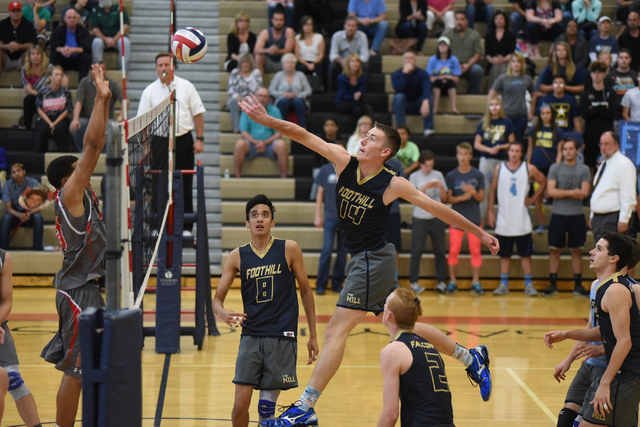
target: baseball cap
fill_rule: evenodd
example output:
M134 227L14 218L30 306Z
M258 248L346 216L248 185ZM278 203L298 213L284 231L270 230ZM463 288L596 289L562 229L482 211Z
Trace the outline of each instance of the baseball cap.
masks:
M22 6L20 2L16 1L11 1L13 2L9 3L9 11L11 11L19 9L21 10L22 8Z
M450 46L450 42L449 38L445 36L442 36L438 38L437 42L438 44L442 42L446 43L449 47Z
M607 16L603 16L599 18L598 23L599 24L600 24L604 21L606 20L610 22L611 22L611 19Z

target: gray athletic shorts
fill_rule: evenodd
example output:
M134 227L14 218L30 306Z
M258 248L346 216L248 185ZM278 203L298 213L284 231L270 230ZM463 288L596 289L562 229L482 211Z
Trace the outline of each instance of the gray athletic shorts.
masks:
M57 369L75 378L81 379L82 373L81 365L79 331L79 315L86 309L90 307L104 307L105 303L99 290L98 281L91 281L80 287L68 290L58 290L56 296L56 304L59 317L59 329L54 337L44 348L41 355L47 362L54 363Z
M397 265L397 256L394 245L387 242L382 248L374 251L364 251L353 255L346 269L346 277L343 290L340 294L337 306L357 310L369 311L377 315L383 311L386 298L392 292L401 285L395 280Z
M297 341L264 337L242 336L237 357L235 376L232 383L243 385L249 385L258 390L286 390L299 386L296 372L297 350Z
M565 403L571 402L582 406L587 392L592 384L604 374L606 367L593 366L586 363L582 363L575 376L566 394Z
M610 411L609 415L605 412L604 416L595 414L593 405L589 403L593 400L598 387L600 383L601 377L596 380L589 388L580 412L586 421L593 424L607 426L638 426L638 405L640 402L640 375L626 372L619 372L614 378L610 386L610 400L613 406Z
M7 324L7 320L1 325L5 332L4 344L0 346L0 366L4 367L19 364L17 353L14 341Z

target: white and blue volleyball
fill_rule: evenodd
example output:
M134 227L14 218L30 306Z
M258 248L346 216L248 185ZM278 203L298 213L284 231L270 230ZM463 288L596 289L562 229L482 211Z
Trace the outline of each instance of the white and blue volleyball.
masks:
M207 40L203 33L195 28L191 27L187 27L179 30L175 33L172 39L172 51L176 58L185 63L193 63L199 61L205 55L207 48Z

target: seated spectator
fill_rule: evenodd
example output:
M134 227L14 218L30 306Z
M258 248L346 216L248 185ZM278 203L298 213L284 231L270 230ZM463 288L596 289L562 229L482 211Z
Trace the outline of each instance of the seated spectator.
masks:
M426 0L401 0L399 5L400 11L400 18L396 27L395 31L398 38L405 39L412 38L417 40L417 44L415 48L416 52L421 53L427 36L429 18L431 15L431 27L433 27L433 21L435 21L435 16L432 11L429 16ZM453 21L453 16L450 16L452 23Z
M451 55L455 56L460 65L460 75L469 81L468 94L478 94L480 92L484 77L484 70L478 63L482 54L482 49L480 36L478 32L468 27L467 16L461 12L457 12L455 17L456 21L456 28L447 31L442 35L450 41L448 44L451 49Z
M491 24L491 19L493 12L492 0L467 0L467 3L465 11L469 25L469 27L473 29L475 24L475 19L481 20L485 20L488 28Z
M612 57L610 53L604 52L603 52L598 55L597 61L605 63L606 66L607 64L608 69L611 70L613 65Z
M21 129L31 130L33 119L37 112L36 103L36 97L39 90L49 83L48 75L53 66L49 62L49 60L40 46L36 45L32 45L29 49L22 71L22 84L26 95L23 101L23 125ZM63 86L68 87L68 77L66 86L63 81Z
M562 11L560 5L557 1L547 0L529 0L526 9L526 13L527 23L525 33L528 40L531 46L531 52L532 56L537 58L541 57L539 46L539 42L541 39L553 42L564 30Z
M88 29L91 29L91 11L88 7L89 0L79 0L72 2L61 11L61 16L64 16L66 14L66 10L70 8L74 8L78 12L80 16L80 23ZM96 1L96 7L98 4Z
M506 73L511 56L515 53L516 45L516 37L514 33L509 30L509 24L505 11L499 10L493 16L490 23L490 31L485 37L485 56L488 62L489 80L488 87L491 88L497 78Z
M540 73L537 84L537 90L543 94L547 94L552 92L553 88L552 84L554 76L562 74L565 78L566 84L564 88L565 92L573 95L581 93L584 89L584 81L582 72L576 68L575 64L572 59L570 47L565 42L558 42L555 46L549 58L549 65Z
M302 72L306 75L318 76L321 82L324 76L324 66L323 62L325 53L325 43L324 38L321 34L314 31L314 19L307 15L302 18L300 25L300 33L296 38L296 42L294 46L294 53L298 62L295 69Z
M0 75L4 69L5 71L15 70L21 70L30 46L37 43L37 36L34 26L22 17L22 5L17 1L13 1L9 3L9 16L0 22Z
M565 32L556 39L556 43L564 42L569 46L572 59L577 69L586 69L590 61L588 50L588 42L578 33L578 25L576 21L572 19L567 22Z
M329 37L331 29L330 28L332 21L333 11L330 0L294 0L296 15L296 22L299 22L300 17L307 15L311 16L316 24L316 29L320 31L324 37Z
M553 92L540 100L537 106L547 104L554 110L556 123L558 127L566 133L571 132L582 132L582 125L580 119L577 102L574 96L566 94L564 90L565 82L565 77L561 74L555 76L553 80Z
M637 70L640 68L640 30L639 26L640 20L637 12L629 12L627 20L627 28L625 32L618 37L618 41L620 49L627 49L631 52L632 61L630 65L632 69Z
M490 100L500 93L504 106L504 115L511 120L515 128L515 141L522 141L527 124L532 117L528 117L529 112L527 108L526 93L534 93L534 86L531 77L525 74L526 64L524 57L520 53L515 53L511 58L506 75L500 76L489 92L488 97Z
M598 33L589 39L589 55L592 62L596 61L599 54L603 52L610 53L612 57L612 60L615 64L620 50L617 39L609 34L611 25L611 21L609 17L603 15L598 21Z
M406 114L420 114L423 118L423 133L426 137L433 133L433 115L431 111L431 81L428 72L416 66L416 58L414 52L406 52L403 56L403 67L395 71L391 76L392 85L395 92L393 103L393 111L396 117L397 126L406 124Z
M281 174L281 178L286 178L288 170L288 155L286 143L281 138L280 133L257 123L252 120L243 112L240 121L240 127L242 138L236 142L234 150L234 155L235 177L240 178L242 174L242 168L246 157L252 159L262 156L267 157L278 162ZM269 90L266 88L260 88L256 94L256 98L263 105L270 116L280 119L282 119L279 109L269 102L270 100Z
M376 55L379 53L380 47L390 26L386 20L387 9L384 0L349 0L348 7L348 12L349 16L356 17L358 24L358 29L368 36L374 38L371 44L370 55Z
M48 9L43 6L41 0L28 0L29 4L28 4L22 8L23 18L33 24L37 34L38 45L44 50L48 41L46 33L50 26L49 24L51 20L51 15Z
M629 90L637 86L637 73L630 68L631 59L629 51L625 49L620 52L618 59L616 68L609 72L605 78L605 86L612 90L614 94L613 107L615 111L615 120L617 121L622 119L622 110L621 101L625 93Z
M396 128L400 136L401 142L400 148L394 157L402 163L403 172L406 176L410 176L419 166L420 151L416 143L409 141L411 131L406 125L398 125Z
M254 68L254 60L252 55L248 52L244 52L238 56L239 67L233 69L229 77L229 87L228 91L230 96L226 104L231 116L234 133L240 133L239 125L241 110L238 104L241 101L251 93L256 93L263 85L263 79L259 69Z
M513 10L510 16L510 21L512 29L518 39L524 39L524 32L526 21L526 0L509 0L513 8Z
M613 129L613 121L615 117L615 109L614 98L615 94L612 89L604 85L604 79L608 69L604 63L596 61L590 65L590 71L592 84L586 87L585 91L580 96L580 103L579 107L580 115L585 121L583 134L584 154L584 163L591 168L595 172L596 159L600 154L599 142L602 134Z
M295 8L293 0L266 0L268 7L268 21L270 26L273 26L272 18L276 11L282 12L285 16L285 26L292 28L294 28L295 24Z
M79 80L83 79L89 72L92 58L91 53L91 36L88 30L82 25L78 25L80 16L75 9L68 9L64 16L64 23L61 22L52 33L50 42L51 48L51 53L50 60L51 64L61 66L63 70L77 70L79 73Z
M461 114L456 106L457 85L461 71L461 67L456 57L452 55L449 38L442 36L438 40L438 52L430 58L427 67L427 73L429 74L432 85L433 95L433 116L437 115L442 90L449 96L452 111L456 114ZM461 17L461 14L456 15Z
M530 130L529 135L527 155L527 162L535 166L546 178L551 165L562 160L561 142L564 138L564 132L557 124L556 113L550 104L543 104L538 111L538 119L535 127ZM535 208L539 226L536 232L545 232L544 226L545 222L542 206L542 198L538 198L535 203Z
M597 34L597 30L598 26L597 22L602 8L602 4L600 0L573 0L571 4L573 18L578 24L579 32L582 37L588 40Z
M312 94L312 90L307 79L303 73L295 69L297 61L295 55L291 53L286 53L282 57L283 70L276 73L269 86L270 95L276 99L274 103L280 110L282 117L286 120L290 112L295 112L298 123L301 127L306 128L306 110L309 109L309 98Z
M68 151L69 136L69 122L68 114L73 111L73 105L70 91L62 85L63 71L60 66L54 66L49 73L50 84L41 88L36 97L36 106L39 117L36 122L36 137L35 152L48 152L48 139L52 136L60 152L64 152Z
M505 117L500 97L490 95L485 114L483 118L478 125L475 133L474 146L475 150L480 153L479 170L484 175L485 186L490 186L493 178L493 172L496 166L507 158L506 153L510 144L516 141L515 134L515 128L511 120ZM486 217L488 193L481 202L480 207L482 217Z
M7 180L3 187L2 196L2 200L5 204L5 208L6 212L2 218L0 240L0 249L7 250L10 248L10 242L12 235L12 229L18 227L26 227L33 228L33 250L43 250L44 221L42 216L39 212L40 208L34 208L31 212L20 205L19 200L20 196L29 188L36 188L41 184L36 180L26 176L26 171L23 164L19 163L15 163L11 165L11 179Z
M82 153L84 136L93 110L96 94L96 90L92 75L89 75L80 81L77 91L72 120L69 129L77 151ZM102 70L103 75L108 83L111 94L109 105L109 123L113 122L115 115L115 104L120 101L121 107L119 115L114 119L119 122L123 120L123 111L129 103L123 101L123 92L120 86L114 81L106 77L107 73L107 68L104 62L97 63ZM111 141L112 135L112 129L109 124L107 127L107 141ZM102 152L106 152L106 148Z
M445 32L455 27L455 15L453 8L455 0L432 0L428 2L427 21L427 28L430 32L432 30L435 22L439 21L443 23Z
M355 156L359 153L360 147L360 142L367 134L371 130L373 126L373 121L370 116L364 115L359 118L354 133L350 136L348 140L346 149L348 153Z
M336 90L335 80L340 73L347 65L347 59L352 53L357 53L363 63L363 67L366 75L368 69L369 51L367 38L365 34L357 29L357 18L348 16L345 21L344 29L333 34L331 42L330 57L329 56L330 63L327 76L328 90L332 91Z
M228 55L224 64L226 72L230 72L238 67L238 61L240 56L245 53L253 54L257 38L255 34L249 30L250 26L250 16L245 12L241 12L236 15L235 20L230 32L227 37L227 47Z
M93 62L99 62L103 61L103 54L105 49L118 51L119 59L123 54L123 40L124 42L124 53L125 71L129 70L131 50L131 41L126 35L129 30L130 23L127 10L123 7L123 26L121 31L120 24L120 17L119 4L113 3L112 0L101 0L99 6L93 9L91 13L91 21L92 33L95 37L92 43ZM118 60L119 68L121 67L121 61Z
M624 95L621 102L622 108L622 115L623 119L629 121L640 122L640 90L637 86L632 89L627 91Z
M358 54L354 53L349 56L347 60L347 67L344 68L342 73L338 77L338 89L335 101L335 113L342 114L353 115L360 118L367 108L364 102L364 97L368 80L368 76L364 74L362 62Z
M274 73L282 70L281 57L286 53L293 52L295 41L295 35L293 29L285 26L285 15L282 9L277 8L273 13L270 20L271 26L261 31L254 47L256 66L264 76L265 73Z

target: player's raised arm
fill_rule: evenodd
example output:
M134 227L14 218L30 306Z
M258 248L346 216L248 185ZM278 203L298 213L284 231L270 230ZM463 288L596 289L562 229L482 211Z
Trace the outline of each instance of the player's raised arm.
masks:
M252 120L264 126L271 128L295 141L300 143L321 155L331 162L335 164L339 174L346 167L349 162L351 157L343 147L337 144L326 143L325 141L309 132L305 129L293 123L275 118L267 114L267 111L257 99L253 93L238 104L251 120Z
M490 248L492 254L496 255L499 249L499 245L498 240L447 206L430 198L425 194L417 190L410 182L403 178L399 177L394 177L389 184L389 188L385 194L385 203L387 203L387 192L391 198L389 202L399 197L428 212L445 222L449 224L473 234L478 237L483 244Z
M64 185L65 189L62 195L63 202L71 214L77 217L82 215L84 211L83 203L84 191L88 185L93 174L106 140L106 127L108 122L109 104L111 94L108 83L102 74L102 68L98 65L92 65L92 72L96 90L96 96L94 106L83 141L83 150L75 169Z
M287 240L285 249L287 258L290 262L291 267L299 286L301 298L309 329L309 340L307 344L309 355L307 365L312 364L317 359L319 352L319 348L317 340L315 305L313 294L309 283L302 252L298 244L292 240Z
M240 313L224 308L224 302L228 292L235 278L236 274L240 269L240 258L239 251L236 247L229 255L225 263L219 284L212 302L214 313L224 321L230 327L236 328L244 322L246 318L246 313Z

